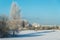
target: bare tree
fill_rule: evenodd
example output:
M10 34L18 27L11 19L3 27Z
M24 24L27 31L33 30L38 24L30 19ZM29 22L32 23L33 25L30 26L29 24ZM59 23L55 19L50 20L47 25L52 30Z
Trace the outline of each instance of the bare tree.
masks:
M8 33L8 31L9 27L8 29L7 24L8 19L6 15L2 15L1 17L0 15L0 37L6 37Z

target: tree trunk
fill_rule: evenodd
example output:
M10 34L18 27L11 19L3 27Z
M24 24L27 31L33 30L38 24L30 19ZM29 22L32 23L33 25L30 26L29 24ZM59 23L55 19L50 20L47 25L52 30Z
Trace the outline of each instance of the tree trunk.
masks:
M15 31L13 31L13 36L15 36Z

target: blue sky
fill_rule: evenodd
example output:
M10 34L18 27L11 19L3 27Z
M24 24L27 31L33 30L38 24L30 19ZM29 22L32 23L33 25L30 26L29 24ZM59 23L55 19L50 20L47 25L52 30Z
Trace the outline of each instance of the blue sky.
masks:
M32 22L36 22L42 24L54 24L59 25L60 23L60 0L14 0L17 2L21 9L21 14L22 18L29 20L27 21L34 23ZM13 0L0 0L0 15L3 14L7 14L5 15L9 16L11 5Z

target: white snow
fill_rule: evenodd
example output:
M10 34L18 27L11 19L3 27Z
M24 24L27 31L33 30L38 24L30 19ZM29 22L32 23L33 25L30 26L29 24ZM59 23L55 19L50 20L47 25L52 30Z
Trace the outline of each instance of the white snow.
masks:
M27 30L23 31L17 34L22 36L18 37L10 38L0 38L0 40L60 40L60 30L54 30L56 31L52 30L41 30L37 31L31 30Z

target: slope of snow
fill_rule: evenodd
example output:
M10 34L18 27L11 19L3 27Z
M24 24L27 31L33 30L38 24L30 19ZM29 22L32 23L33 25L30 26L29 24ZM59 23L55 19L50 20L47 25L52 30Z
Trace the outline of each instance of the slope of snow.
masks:
M60 40L60 30L54 30L56 31L52 30L42 30L38 31L30 30L27 30L23 31L19 33L17 33L17 36L13 38L0 38L0 40Z

